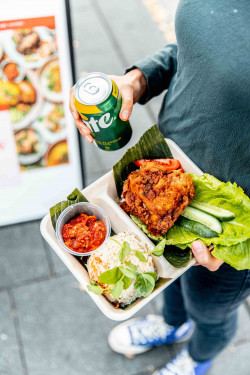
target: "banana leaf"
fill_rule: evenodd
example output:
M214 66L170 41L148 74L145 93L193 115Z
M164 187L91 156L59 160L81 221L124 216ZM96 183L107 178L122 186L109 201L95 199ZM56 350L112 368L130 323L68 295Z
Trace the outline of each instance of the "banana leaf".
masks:
M139 168L134 164L134 160L144 159L167 158L173 158L170 150L163 136L159 130L156 124L155 124L145 132L137 143L133 147L129 148L121 159L113 166L113 170L114 178L118 195L119 198L122 192L123 184L130 172L131 172Z
M58 218L63 210L69 206L76 203L81 202L88 202L88 201L84 195L76 188L75 188L73 192L67 197L67 200L57 203L57 204L50 208L50 213L52 225L53 225L54 229L56 228L56 223ZM111 227L111 234L112 236L116 234Z
M57 204L50 208L50 213L52 225L53 225L54 229L56 228L56 223L62 211L69 206L76 203L83 202L89 202L77 188L67 197L67 200L57 203Z
M192 252L190 248L183 249L183 250L174 246L166 246L164 250L164 256L170 264L176 268L184 267L189 263L192 258Z

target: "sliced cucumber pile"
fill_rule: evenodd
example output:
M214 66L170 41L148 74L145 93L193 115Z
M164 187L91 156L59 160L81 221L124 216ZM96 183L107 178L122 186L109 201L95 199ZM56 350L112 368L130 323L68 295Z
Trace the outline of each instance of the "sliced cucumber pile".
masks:
M217 218L221 221L229 221L235 218L235 214L230 211L214 206L211 205L207 203L199 202L193 202L191 201L189 205L190 206L196 208L209 214Z
M212 230L206 226L198 222L188 219L184 217L180 217L178 220L177 224L181 227L193 233L198 235L200 237L205 238L209 238L218 237L218 234L213 230Z
M191 207L187 206L181 214L184 217L190 220L192 220L202 224L219 234L223 232L222 226L218 219L196 208Z

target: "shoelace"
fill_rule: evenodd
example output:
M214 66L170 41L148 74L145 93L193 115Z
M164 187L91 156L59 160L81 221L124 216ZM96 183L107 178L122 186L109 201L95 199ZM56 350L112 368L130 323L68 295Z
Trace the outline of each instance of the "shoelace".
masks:
M195 375L195 369L196 363L190 356L187 350L183 350L173 361L169 363L163 368L158 372L154 375Z
M138 322L138 321L128 327L130 332L132 344L135 345L142 345L159 343L159 344L165 340L167 335L169 335L175 328L172 326L170 326L164 322L163 318L160 317L156 318L147 318L142 320Z

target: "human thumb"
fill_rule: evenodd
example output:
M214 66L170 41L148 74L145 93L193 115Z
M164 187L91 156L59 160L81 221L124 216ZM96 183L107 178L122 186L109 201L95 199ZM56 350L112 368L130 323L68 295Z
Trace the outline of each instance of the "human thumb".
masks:
M192 246L192 250L195 257L199 265L201 265L205 267L211 271L216 271L223 263L224 262L219 259L215 258L210 252L203 242L199 241L194 241L191 246Z
M131 86L127 85L125 86L121 92L122 100L122 104L120 112L120 116L121 120L126 121L128 120L132 112L133 106L133 90Z

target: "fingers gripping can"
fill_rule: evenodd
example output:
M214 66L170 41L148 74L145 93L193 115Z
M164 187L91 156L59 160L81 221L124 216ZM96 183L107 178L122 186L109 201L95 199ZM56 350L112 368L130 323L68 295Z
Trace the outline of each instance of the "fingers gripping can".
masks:
M84 123L91 129L91 133L98 147L107 151L112 151L120 149L127 144L131 137L132 131L129 121L123 121L119 118L119 114L122 100L116 83L105 74L96 72L98 73L89 73L80 78L75 85L74 94L74 104Z

